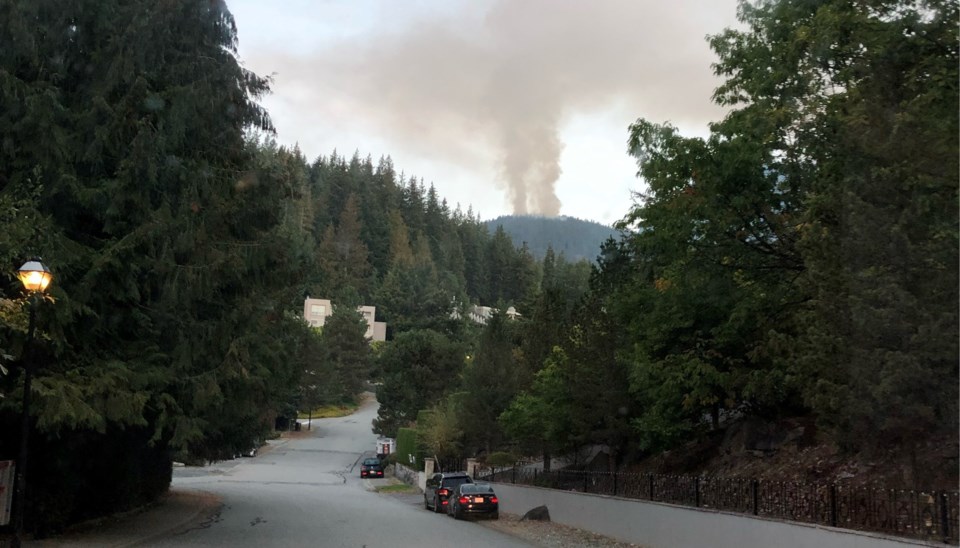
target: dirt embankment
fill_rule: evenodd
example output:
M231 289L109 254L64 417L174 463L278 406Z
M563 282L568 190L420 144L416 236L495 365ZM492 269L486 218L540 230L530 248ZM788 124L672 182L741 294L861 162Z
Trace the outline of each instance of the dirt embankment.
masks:
M676 449L649 458L629 468L631 472L753 478L764 480L814 482L843 482L853 485L871 485L892 488L927 490L956 490L960 479L960 439L956 436L932 437L915 446L886 449L869 455L845 453L819 433L811 419L801 418L773 422L756 419L744 419Z

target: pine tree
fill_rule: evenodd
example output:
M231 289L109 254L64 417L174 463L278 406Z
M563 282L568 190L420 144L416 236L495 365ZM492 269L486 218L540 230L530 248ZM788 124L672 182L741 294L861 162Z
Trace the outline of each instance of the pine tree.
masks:
M359 221L359 215L355 196L351 194L348 198L340 217L336 233L336 247L344 284L363 293L369 286L371 272L368 260L368 252L367 247L361 237L362 228Z
M169 479L170 451L188 449L201 458L217 458L263 434L265 416L296 381L296 353L303 326L278 311L275 304L286 300L286 288L277 283L301 267L276 248L291 241L280 227L289 186L264 184L271 176L258 170L256 146L244 137L252 130L271 131L270 122L255 100L268 90L267 81L242 68L236 58L236 27L223 3L133 1L117 7L83 0L66 6L47 2L5 2L2 8L0 62L0 139L0 196L24 204L18 219L40 218L46 237L32 240L57 275L53 291L57 302L43 308L38 360L47 365L37 372L30 481L35 505L58 506L57 514L28 512L27 528L64 525L54 520L84 519L139 504L163 492ZM15 446L16 397L0 398L0 452ZM23 228L4 222L2 233L14 235ZM112 466L90 473L89 462L107 462ZM13 326L2 325L4 341ZM19 393L7 382L3 392ZM82 494L99 492L94 500Z
M461 389L469 392L469 397L465 398L460 408L460 425L471 434L467 441L473 450L483 450L489 453L500 446L504 439L502 428L498 420L519 392L519 371L516 365L513 327L503 311L497 311L487 322L478 341L477 351L462 372Z
M438 395L444 394L453 387L458 376L463 367L466 350L464 345L433 330L412 330L400 334L384 350L379 359L384 381L377 391L377 398L380 404L377 418L374 422L374 432L389 436L395 436L397 428L408 425L415 420L419 410L430 408L437 400Z
M372 369L372 357L369 343L365 336L368 325L356 309L341 305L334 307L334 313L326 319L320 341L320 360L326 370L332 373L332 377L328 380L332 388L327 391L339 398L338 404L351 401L363 391Z

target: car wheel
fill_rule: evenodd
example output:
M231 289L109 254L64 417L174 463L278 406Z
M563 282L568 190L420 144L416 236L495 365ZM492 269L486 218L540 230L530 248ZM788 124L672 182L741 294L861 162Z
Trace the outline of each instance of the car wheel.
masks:
M453 516L455 520L462 520L465 518L464 517L461 512L458 511L454 511Z
M430 508L427 497L425 495L424 498L424 507L426 510L430 510Z
M491 519L496 520L500 519L499 518L499 514L500 513L496 512L490 515Z
M434 497L434 512L439 514L442 510L442 508L438 497Z

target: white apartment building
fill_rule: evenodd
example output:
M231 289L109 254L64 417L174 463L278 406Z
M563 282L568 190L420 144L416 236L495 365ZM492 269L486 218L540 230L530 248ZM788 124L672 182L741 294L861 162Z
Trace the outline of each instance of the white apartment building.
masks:
M490 318L498 309L486 306L471 305L466 312L466 317L475 323L485 325ZM521 316L513 306L509 306L505 314L509 319L514 320ZM461 316L455 309L450 317L457 319Z
M304 318L310 326L317 328L322 328L325 323L326 318L333 314L333 307L332 302L328 299L321 299L306 297L304 305ZM363 305L357 308L368 325L365 335L368 340L375 341L385 341L386 331L386 324L383 322L375 322L375 306Z

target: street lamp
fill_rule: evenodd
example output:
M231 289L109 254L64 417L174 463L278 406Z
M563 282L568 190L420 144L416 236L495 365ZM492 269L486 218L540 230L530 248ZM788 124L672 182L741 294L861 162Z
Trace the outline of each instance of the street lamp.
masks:
M18 271L18 276L27 291L32 295L45 291L52 279L52 275L47 267L43 265L39 258L35 258L26 262Z
M21 414L21 432L19 461L16 468L16 494L17 508L12 548L20 548L26 509L26 476L28 455L29 409L32 374L31 364L26 361L32 356L32 352L36 323L36 308L39 298L46 290L52 279L52 274L46 266L37 257L26 262L18 271L18 277L23 284L28 294L29 320L27 338L24 348L22 365L24 370L24 382Z

